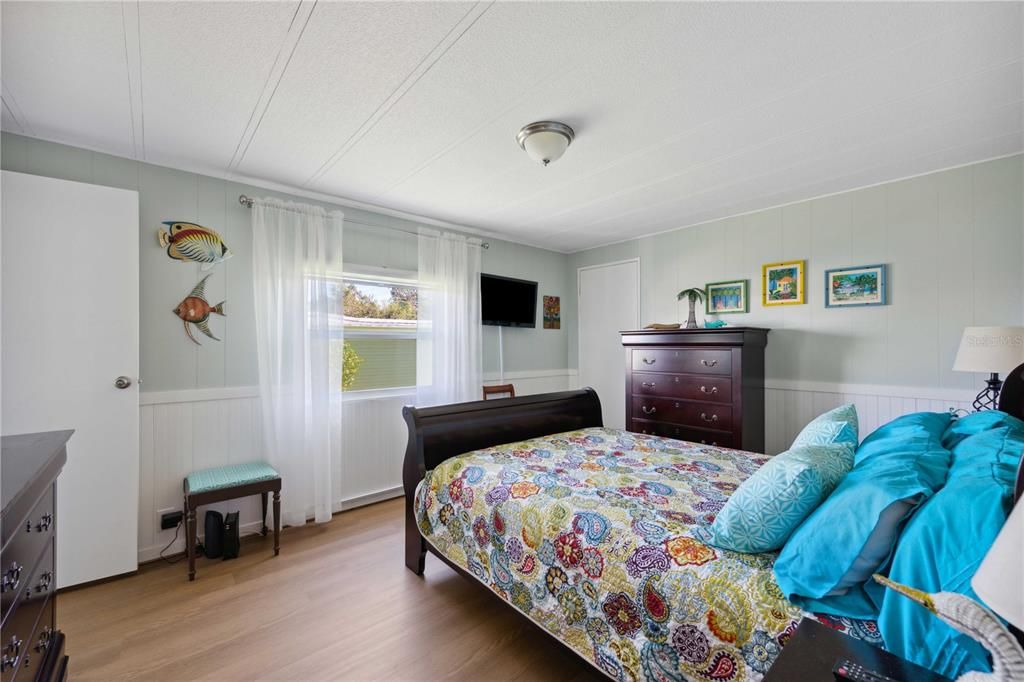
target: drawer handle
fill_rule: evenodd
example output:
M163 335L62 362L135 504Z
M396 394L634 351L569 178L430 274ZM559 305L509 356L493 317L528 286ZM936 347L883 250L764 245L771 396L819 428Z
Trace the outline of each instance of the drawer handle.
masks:
M642 412L646 415L652 415L656 413L656 407L652 407L642 406L641 407Z
M707 441L705 440L701 440L701 443L705 445L707 445ZM717 442L713 442L712 441L711 446L717 446Z
M43 631L40 633L38 642L34 648L37 653L44 653L49 648L52 632L51 628L45 625Z
M701 419L706 422L717 422L718 418L717 414L713 414L709 417L706 413L701 413Z
M644 364L651 365L655 364L656 360L656 358L650 358L644 357L643 356L642 361Z
M718 360L712 360L702 359L701 364L707 367L713 367L717 365L718 364Z
M5 671L16 667L19 662L19 656L11 656L7 654L3 654L0 658L0 671Z
M7 592L5 591L16 589L20 583L20 578L23 568L23 566L16 562L12 562L11 566L4 574L2 580L0 583L0 591Z
M643 382L642 381L641 386L645 388L654 388L656 384L655 382Z
M40 519L36 527L39 532L43 532L49 530L53 522L53 516L49 513L45 513Z
M712 395L718 393L718 387L714 386L709 389L703 385L700 387L700 391L705 394Z
M47 590L52 583L53 575L52 571L46 571L41 575L39 580L35 588L37 592L43 592Z

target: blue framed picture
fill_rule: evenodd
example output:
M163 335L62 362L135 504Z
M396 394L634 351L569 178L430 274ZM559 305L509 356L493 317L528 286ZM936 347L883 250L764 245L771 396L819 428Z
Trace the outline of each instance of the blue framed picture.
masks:
M825 307L829 308L886 305L888 301L887 294L887 266L883 264L833 269L825 271Z

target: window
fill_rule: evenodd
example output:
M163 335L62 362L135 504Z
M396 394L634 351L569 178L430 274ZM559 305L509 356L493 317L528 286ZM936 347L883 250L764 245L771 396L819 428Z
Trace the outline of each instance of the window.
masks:
M347 274L331 282L332 307L338 312L332 319L332 329L341 324L344 334L344 344L332 341L332 383L347 392L416 386L416 342L418 287L414 280L389 277L373 277Z

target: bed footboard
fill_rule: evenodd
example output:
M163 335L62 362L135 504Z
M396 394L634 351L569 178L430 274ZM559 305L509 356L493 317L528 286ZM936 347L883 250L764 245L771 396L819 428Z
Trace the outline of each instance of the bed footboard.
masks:
M409 438L403 466L403 481L406 503L405 563L408 568L418 575L423 575L425 556L428 546L420 533L415 515L415 490L425 473L451 457L475 450L552 434L603 425L599 398L592 388L580 390L534 395L508 399L472 402L423 408L407 406L402 409L409 432Z

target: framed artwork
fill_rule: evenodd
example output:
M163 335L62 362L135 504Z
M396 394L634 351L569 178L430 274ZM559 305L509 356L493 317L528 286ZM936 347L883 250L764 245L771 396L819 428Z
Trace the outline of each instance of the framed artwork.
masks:
M825 271L825 308L883 305L887 304L887 291L886 264L833 269Z
M794 261L765 264L762 268L762 301L764 306L796 305L805 303L805 260Z
M545 295L543 298L543 329L560 329L560 296L549 296Z
M706 314L745 313L749 311L748 295L749 287L749 280L736 280L730 281L711 283L706 284L705 293Z

